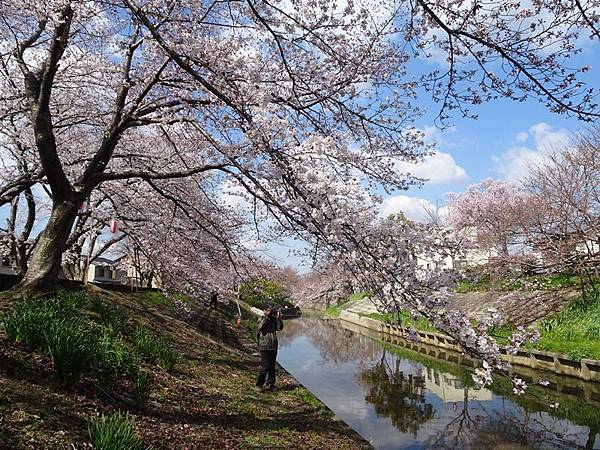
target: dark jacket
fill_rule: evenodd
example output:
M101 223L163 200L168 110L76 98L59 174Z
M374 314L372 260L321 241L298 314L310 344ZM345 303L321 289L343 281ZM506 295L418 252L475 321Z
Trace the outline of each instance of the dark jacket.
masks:
M276 332L282 330L283 326L283 323L281 319L272 317L263 317L259 320L257 336L259 346L259 350L278 350L278 342Z

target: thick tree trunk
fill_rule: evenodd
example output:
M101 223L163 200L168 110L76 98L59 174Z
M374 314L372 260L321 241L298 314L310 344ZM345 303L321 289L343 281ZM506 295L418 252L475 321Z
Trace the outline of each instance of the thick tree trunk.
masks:
M30 259L28 269L23 279L13 290L17 292L27 293L32 292L48 293L56 290L61 266L61 259L77 213L77 201L63 201L54 204L48 222Z

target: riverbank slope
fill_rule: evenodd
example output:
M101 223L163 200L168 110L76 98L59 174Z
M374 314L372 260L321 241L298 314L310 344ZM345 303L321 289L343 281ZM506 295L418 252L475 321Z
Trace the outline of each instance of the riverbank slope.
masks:
M142 326L167 339L180 356L173 369L166 371L156 363L144 361L143 368L150 376L148 396L141 404L132 400L127 382L117 382L108 386L92 374L86 374L71 387L65 387L57 378L52 358L30 350L25 344L11 342L0 326L0 448L25 449L91 448L88 426L96 417L120 411L127 413L133 421L135 434L142 439L144 445L157 449L257 449L282 448L323 449L327 448L346 449L371 448L369 444L336 419L326 407L282 370L274 393L258 393L253 386L260 361L248 334L234 328L235 310L222 305L215 312L187 299L167 298L157 293L124 295L95 288L92 293L110 310L119 312L125 330ZM249 324L255 319L246 311L243 323ZM123 337L126 347L131 344Z

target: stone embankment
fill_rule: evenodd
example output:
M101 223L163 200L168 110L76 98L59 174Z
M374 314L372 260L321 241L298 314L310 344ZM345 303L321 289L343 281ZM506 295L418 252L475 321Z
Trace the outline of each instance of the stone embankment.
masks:
M589 381L600 382L600 360L584 359L576 361L567 356L538 350L526 351L520 351L515 355L510 355L502 348L502 358L513 365L552 372L556 374L574 377ZM390 336L399 338L404 342L412 342L405 338L408 334L406 328L390 325L349 310L343 310L340 315L341 320L361 326L380 333L383 340ZM420 343L439 348L456 354L456 362L473 367L477 362L461 354L459 346L453 339L441 333L426 331L416 331Z

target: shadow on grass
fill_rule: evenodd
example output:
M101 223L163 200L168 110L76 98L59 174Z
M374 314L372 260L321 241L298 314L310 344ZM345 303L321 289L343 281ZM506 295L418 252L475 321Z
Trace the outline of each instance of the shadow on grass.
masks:
M207 425L218 426L229 430L234 429L252 431L268 431L287 430L297 432L330 432L342 434L346 432L336 423L332 423L331 418L303 412L282 413L268 418L260 418L250 413L195 414L184 412L166 412L157 410L149 413L148 415L159 418L163 422L180 425L186 424L193 425Z

